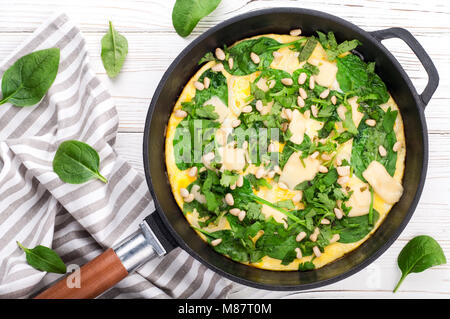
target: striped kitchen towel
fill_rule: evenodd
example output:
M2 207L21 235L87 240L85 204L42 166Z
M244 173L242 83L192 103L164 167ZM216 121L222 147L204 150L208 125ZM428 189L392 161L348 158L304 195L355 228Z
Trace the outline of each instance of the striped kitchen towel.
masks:
M114 146L118 124L118 116L110 95L90 68L86 44L79 30L63 15L58 15L39 27L28 40L4 61L0 65L0 76L20 57L33 51L53 47L61 48L61 58L57 78L44 98L37 106L20 108L7 104L0 106L0 298L17 298L28 297L60 277L36 270L27 264L24 252L16 245L17 240L27 247L42 245L53 248L62 258L67 265L72 264L82 265L136 230L142 219L153 211L154 207L144 179L114 152ZM106 298L225 298L231 287L231 283L205 267L181 249L176 249L166 256L149 262L101 296ZM65 184L52 170L52 161L59 143L70 139L81 140L93 146L99 153L101 160L101 173L109 180L107 184L95 180L79 185Z

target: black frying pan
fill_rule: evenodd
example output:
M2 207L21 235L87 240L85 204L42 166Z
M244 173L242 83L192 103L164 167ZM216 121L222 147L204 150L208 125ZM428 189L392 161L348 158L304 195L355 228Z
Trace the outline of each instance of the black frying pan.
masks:
M436 89L439 81L438 73L430 58L416 39L405 29L393 28L371 32L367 32L340 18L317 11L297 8L277 8L251 12L228 20L212 28L197 38L183 50L170 66L160 81L149 108L145 126L143 152L145 172L149 188L154 200L157 212L147 217L143 226L145 240L153 240L152 248L161 256L175 247L179 246L208 267L229 279L252 287L274 290L301 290L315 288L332 283L347 277L366 267L384 252L396 239L409 221L418 203L426 176L428 156L428 141L424 110ZM270 33L286 34L292 29L300 27L307 36L318 30L324 32L333 31L338 41L357 39L363 43L357 50L365 60L376 62L376 73L381 76L399 107L403 118L406 141L406 164L403 182L404 194L372 236L356 249L343 257L319 269L305 272L279 272L259 269L235 262L214 251L194 232L184 217L172 195L171 188L167 176L165 162L165 136L168 119L177 100L184 86L199 68L197 63L205 53L251 36ZM380 42L390 38L400 38L412 49L424 67L429 77L428 84L422 93L418 94L411 81L396 59ZM137 240L135 235L112 250L110 249L98 258L109 252L110 263L122 263L125 272L117 270L116 281L137 267L138 262L130 263L129 247L142 247L142 233ZM40 297L60 297L64 295L44 293ZM96 295L91 293L77 296L90 297ZM102 287L111 284L97 283ZM95 264L95 260L83 267ZM141 262L150 256L141 258Z

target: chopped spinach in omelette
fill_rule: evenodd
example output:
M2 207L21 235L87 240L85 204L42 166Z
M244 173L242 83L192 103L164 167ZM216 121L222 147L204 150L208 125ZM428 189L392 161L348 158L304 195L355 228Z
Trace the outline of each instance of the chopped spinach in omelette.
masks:
M381 78L376 74L374 63L366 63L351 51L361 44L356 40L338 43L333 33L319 33L315 36L264 35L247 39L205 55L200 64L206 63L187 85L175 107L169 123L166 145L166 164L174 196L194 229L218 252L234 260L260 268L278 270L309 270L323 266L355 248L373 232L403 192L401 181L403 173L405 153L403 127L398 109Z

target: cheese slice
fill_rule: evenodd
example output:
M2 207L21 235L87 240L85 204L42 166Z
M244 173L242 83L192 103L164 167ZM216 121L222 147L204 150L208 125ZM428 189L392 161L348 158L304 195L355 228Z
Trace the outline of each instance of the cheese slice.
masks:
M369 186L365 183L355 176L352 176L347 184L353 192L346 204L347 207L352 207L348 215L349 217L353 217L365 215L369 213L371 197Z
M290 141L296 144L301 144L303 140L305 131L306 129L306 120L302 113L300 113L296 108L293 112L293 114L292 119L289 125L289 130L292 134L291 138L290 136Z
M302 182L311 180L315 177L319 170L320 163L318 159L314 159L310 157L303 159L303 164L300 159L301 152L296 152L291 155L284 167L279 179L279 181L287 185L290 189L294 189L296 185Z
M275 57L270 66L271 68L276 69L283 70L291 74L296 70L301 68L305 63L306 62L299 62L298 57L300 52L291 50L291 48L287 47L285 47L280 49L277 51L283 55L277 58L276 59Z
M358 97L357 96L351 97L353 98L348 99L348 101L352 108L352 118L355 125L358 129L359 124L362 119L364 115L362 112L358 111L359 104L357 102Z
M338 70L336 64L332 62L324 61L320 61L318 65L319 70L319 74L315 76L315 80L319 85L327 87L332 87L335 81L337 72Z
M389 204L393 204L399 201L400 197L402 196L403 190L401 183L396 180L390 175L382 164L376 161L372 161L367 168L363 173L363 176L373 188L377 195L379 195L383 200Z
M244 168L246 163L245 158L245 150L240 148L235 148L229 144L224 147L218 148L219 153L222 161L222 169L227 170L234 170L239 171Z
M202 105L210 105L214 106L215 113L216 112L219 116L218 121L221 123L229 116L230 112L227 106L219 97L215 96L213 96Z

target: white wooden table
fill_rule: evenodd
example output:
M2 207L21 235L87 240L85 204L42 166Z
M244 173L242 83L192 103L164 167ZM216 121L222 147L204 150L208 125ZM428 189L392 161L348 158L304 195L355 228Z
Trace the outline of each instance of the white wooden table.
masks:
M223 0L216 11L202 21L188 38L184 39L176 34L171 23L171 12L175 0L0 0L0 59L4 58L50 15L56 12L65 12L79 27L87 40L92 66L113 96L119 113L120 123L117 144L117 152L143 174L142 155L142 135L147 109L155 89L166 68L183 48L205 30L224 20L245 12L268 7L291 6L321 10L344 18L368 31L396 26L406 28L418 39L430 55L440 72L441 84L425 111L429 130L430 155L428 176L421 200L412 219L397 241L378 259L364 270L342 281L316 290L292 293L264 291L236 285L230 296L235 298L450 298L450 265L439 266L420 274L412 274L406 279L398 293L390 293L400 276L396 262L398 254L407 241L416 235L425 234L432 235L441 245L450 259L450 52L450 2L443 0L374 0L322 0L318 1L256 0ZM100 39L107 30L108 20L112 20L117 30L126 36L129 42L129 54L121 74L113 81L107 77L100 60ZM420 92L426 84L426 74L417 59L401 40L389 40L384 43L399 60Z

